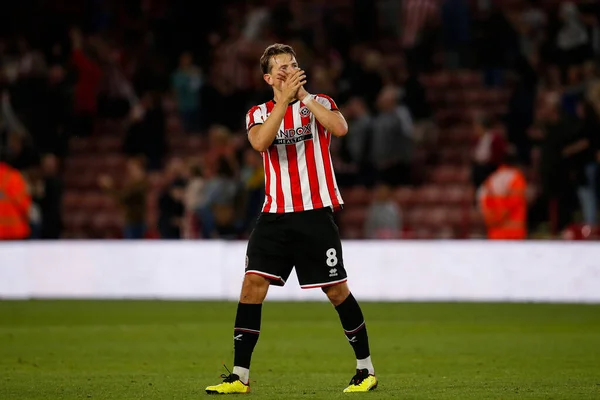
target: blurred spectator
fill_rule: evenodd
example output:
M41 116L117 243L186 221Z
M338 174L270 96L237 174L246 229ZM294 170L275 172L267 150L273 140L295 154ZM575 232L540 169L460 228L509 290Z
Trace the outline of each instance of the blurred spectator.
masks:
M17 169L22 169L27 168L35 163L35 151L29 133L12 108L9 91L2 91L0 121L0 155L8 164Z
M575 182L571 179L563 151L566 145L576 137L580 125L571 117L566 116L561 108L559 95L553 93L542 97L536 116L537 121L535 126L530 131L531 138L536 142L535 146L539 151L539 171L541 187L541 192L531 211L530 227L535 228L542 221L550 221L550 228L553 233L559 232L571 221L572 213L576 206L577 201L575 193Z
M69 130L72 126L73 103L72 86L71 78L63 65L55 64L50 66L37 99L33 103L31 109L31 117L28 122L39 151L43 153L53 153L63 158L66 154L68 146Z
M200 101L200 93L203 83L203 77L202 72L198 66L194 64L192 53L186 51L180 55L178 68L172 73L172 88L175 94L179 111L186 133L197 132L200 127L200 119L201 117L199 99Z
M375 197L373 201L370 205L367 211L364 229L364 235L366 239L396 239L401 238L402 228L402 217L400 208L393 199L391 188L387 185L383 184L377 186L375 190Z
M230 236L235 234L237 228L236 213L236 203L239 187L235 179L235 176L230 164L223 160L217 164L216 171L213 166L208 166L205 170L206 182L204 186L204 191L198 213L200 217L201 230L203 238L208 239L226 235Z
M527 135L528 130L534 122L534 118L536 102L540 80L541 65L539 53L534 53L528 57L522 56L518 58L515 73L515 79L512 84L510 97L508 103L508 111L506 117L507 140L515 145L520 160L527 164L531 163L531 143Z
M0 240L17 240L29 238L30 232L29 219L31 204L31 196L28 192L27 184L22 174L17 170L5 163L0 160Z
M103 71L102 76L101 88L98 101L98 113L103 117L111 119L120 119L126 116L130 110L138 101L133 85L126 75L122 65L122 60L123 56L119 50L100 40L96 40L96 45L102 53L102 59L100 65Z
M25 37L21 37L16 40L18 56L17 54L18 72L20 79L31 77L37 77L43 75L46 71L47 66L44 55L39 51L31 47L29 42Z
M349 186L356 184L360 184L369 187L373 186L374 182L374 176L373 165L369 159L370 151L369 145L372 138L373 120L368 107L364 99L360 97L356 96L349 99L341 111L348 121L349 131L353 134L344 136L332 142L333 154L339 156L339 162L336 163L336 175L337 181L340 187Z
M185 226L186 200L186 187L188 183L189 175L189 170L184 160L178 156L170 159L166 167L165 176L165 186L160 193L158 203L159 212L158 227L161 239L180 239L184 233Z
M413 157L413 125L411 116L406 106L400 103L400 92L396 86L387 86L381 92L377 100L378 113L373 120L373 132L370 145L371 149L371 161L376 167L378 180L391 186L406 185L411 183L411 165Z
M483 68L486 85L490 87L499 87L505 84L505 73L507 69L512 68L517 57L520 52L520 37L514 26L511 22L510 4L506 4L498 3L498 5L493 5L490 12L481 20L481 33L478 41L476 54L478 58L478 64Z
M130 114L129 119L130 124L127 130L123 145L125 154L132 157L144 157L147 164L147 168L151 171L161 170L163 163L163 159L167 152L166 129L166 117L164 112L159 94L154 92L146 92L142 96L139 104L133 107Z
M190 167L190 175L185 190L184 199L185 209L184 230L183 237L188 238L192 238L196 237L198 228L198 218L195 211L198 210L203 200L203 193L205 182L203 174L200 165L195 164Z
M244 153L244 163L240 175L241 181L244 191L244 221L243 225L246 232L250 232L262 209L262 204L264 200L265 188L263 163L261 155L252 148L247 148Z
M484 219L487 230L487 238L494 240L519 240L527 238L527 198L526 194L527 184L524 174L515 166L516 158L514 152L507 152L503 163L487 178L479 189L477 194L479 207Z
M53 154L46 154L41 157L41 174L43 182L43 193L41 197L40 204L42 219L41 239L60 239L63 224L62 221L62 206L63 183L59 171L59 159Z
M228 166L236 177L239 172L239 163L237 158L235 142L235 137L227 127L219 125L214 125L209 128L208 135L208 141L210 152L205 157L205 164L212 164L216 169L223 163L228 164Z
M557 58L565 70L574 65L582 63L591 57L591 41L581 15L575 3L567 1L560 4L559 16L561 23L556 39L556 44L558 51Z
M185 207L184 201L185 197L186 180L178 178L168 183L166 188L161 193L159 197L159 210L158 227L161 239L181 239L184 227Z
M583 222L594 227L597 223L596 173L597 169L595 149L597 148L600 135L600 127L594 113L586 103L580 102L578 105L578 110L577 114L579 121L578 128L573 137L565 146L562 151L563 156L577 187L577 193L583 216Z
M44 183L41 177L39 167L35 167L29 168L22 173L27 184L27 190L30 194L32 200L29 213L29 219L30 233L29 238L36 240L40 239L43 225L43 218L41 208L41 202L44 195Z
M433 116L433 111L430 103L427 97L427 91L421 81L420 75L418 71L408 70L403 79L404 101L408 109L413 120L413 135L414 141L422 147L431 148L436 145L438 134L438 128Z
M342 99L345 97L352 97L358 94L363 98L371 111L376 111L376 106L377 98L384 85L383 75L385 70L383 60L381 53L374 49L370 48L364 43L356 43L350 48L349 57L343 70L340 80L340 90L343 94Z
M79 135L86 136L92 133L94 128L94 119L97 114L97 97L99 92L102 75L102 71L96 60L91 55L94 49L88 44L84 49L84 37L81 31L74 27L70 32L72 51L71 59L77 73L77 81L75 87L74 109L75 125L73 131L74 135Z
M471 26L469 4L468 0L443 0L441 10L442 34L445 52L445 64L447 68L452 69L464 68L468 66L468 47L471 42L471 34L470 30Z
M117 188L112 177L108 175L101 175L98 180L99 186L116 199L124 214L124 222L123 237L126 239L143 239L146 231L146 202L148 187L146 175L143 162L138 159L133 158L128 160L126 170L126 176L122 187Z
M499 165L504 158L507 144L504 136L502 133L502 128L499 122L488 117L476 117L474 123L474 130L477 137L477 141L474 149L471 176L472 182L475 188L478 188Z

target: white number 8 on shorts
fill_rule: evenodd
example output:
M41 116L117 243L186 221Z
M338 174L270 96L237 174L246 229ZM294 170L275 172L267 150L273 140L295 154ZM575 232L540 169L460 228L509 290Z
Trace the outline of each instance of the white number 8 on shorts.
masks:
M338 264L337 253L335 248L331 248L326 251L326 255L327 257L326 262L329 267L333 267L337 265Z

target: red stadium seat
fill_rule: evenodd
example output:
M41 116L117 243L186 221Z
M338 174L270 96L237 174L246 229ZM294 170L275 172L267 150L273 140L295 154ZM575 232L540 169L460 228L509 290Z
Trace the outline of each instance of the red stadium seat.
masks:
M344 189L343 196L345 203L349 206L364 206L369 205L371 201L373 196L371 191L365 187L359 186L355 187Z
M435 184L431 184L420 187L415 194L416 196L415 201L420 204L429 205L438 205L444 203L443 194L443 187Z
M412 206L414 202L416 197L415 195L416 189L409 187L398 187L394 192L393 196L394 200L398 203L400 207L404 209Z
M364 223L366 216L367 209L364 207L354 207L345 209L339 213L339 220L340 226L344 229L363 229Z

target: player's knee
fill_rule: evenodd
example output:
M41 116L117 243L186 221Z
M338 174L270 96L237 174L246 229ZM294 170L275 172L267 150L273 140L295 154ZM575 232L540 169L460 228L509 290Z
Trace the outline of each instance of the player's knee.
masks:
M242 286L242 290L240 298L242 302L249 303L262 303L265 298L270 284L269 280L261 276L253 274L246 274Z
M327 296L331 303L335 306L340 304L347 298L350 293L348 286L344 281L344 283L327 287L323 287L322 290Z

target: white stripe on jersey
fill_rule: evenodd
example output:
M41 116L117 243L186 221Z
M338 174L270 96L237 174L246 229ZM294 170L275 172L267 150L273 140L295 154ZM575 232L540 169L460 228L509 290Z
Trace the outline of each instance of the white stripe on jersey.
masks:
M273 197L275 196L276 190L276 180L278 179L275 174L275 170L272 163L269 158L269 162L270 180L269 188L267 188L268 192ZM276 199L272 198L271 200L270 208L266 211L272 213L276 212L277 208L276 203ZM263 157L270 157L268 150L267 152L263 152ZM267 202L267 199L265 195L265 203L263 209Z
M282 188L283 195L283 199L277 199L283 201L283 207L286 211L288 209L293 209L292 194L290 178L288 161L287 160L287 154L285 146L276 146L276 150L279 154L280 176Z
M302 198L302 202L304 209L312 209L312 202L308 169L305 157L305 143L295 143L297 161ZM300 101L293 107L299 107L294 109L293 120L295 126L301 126L302 122L302 118L299 111L300 109ZM314 136L314 129L313 134Z
M319 184L319 191L322 202L327 205L332 204L332 200L329 194L326 178L325 172L324 159L322 152L321 145L321 141L326 139L326 137L321 137L317 125L315 117L312 123L312 128L311 128L314 133L315 139L314 141L315 145L315 160L317 167L317 173ZM325 135L328 133L324 130Z

